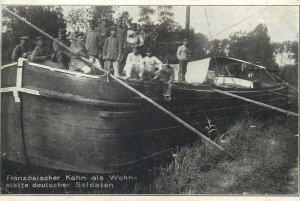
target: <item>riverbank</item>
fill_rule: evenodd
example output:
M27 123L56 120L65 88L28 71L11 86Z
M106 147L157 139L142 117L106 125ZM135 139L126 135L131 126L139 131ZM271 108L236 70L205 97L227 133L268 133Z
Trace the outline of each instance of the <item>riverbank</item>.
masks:
M234 154L235 158L230 160L225 154L220 152L210 145L203 143L199 140L195 145L185 147L173 155L174 159L170 165L160 169L160 173L153 181L151 185L150 193L163 194L249 194L296 194L298 181L295 180L299 177L292 177L290 170L294 167L293 174L298 173L295 170L296 160L298 152L297 118L287 118L282 116L271 118L265 122L260 119L245 119L240 120L230 127L224 135L216 140L223 147L230 152Z

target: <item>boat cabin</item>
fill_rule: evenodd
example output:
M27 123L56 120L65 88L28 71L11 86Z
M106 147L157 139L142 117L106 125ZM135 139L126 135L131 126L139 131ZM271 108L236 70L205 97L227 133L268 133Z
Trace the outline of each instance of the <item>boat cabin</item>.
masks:
M186 76L186 81L191 84L195 85L199 85L207 83L226 88L264 88L273 86L278 85L278 83L267 70L265 67L240 60L232 58L226 57L216 57L214 58L208 58L201 60L189 62L188 64Z

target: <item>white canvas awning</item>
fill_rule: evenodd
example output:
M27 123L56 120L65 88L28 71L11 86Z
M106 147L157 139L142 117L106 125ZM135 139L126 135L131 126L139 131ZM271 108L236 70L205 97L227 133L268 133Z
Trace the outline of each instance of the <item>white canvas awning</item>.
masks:
M191 83L203 83L206 79L209 66L211 58L206 58L206 59L195 61L189 62L187 68L186 78L186 82Z

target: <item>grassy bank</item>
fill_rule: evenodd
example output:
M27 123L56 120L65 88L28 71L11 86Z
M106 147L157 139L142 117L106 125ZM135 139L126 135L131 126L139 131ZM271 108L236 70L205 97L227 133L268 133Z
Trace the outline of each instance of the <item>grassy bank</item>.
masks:
M287 119L283 117L278 117L265 121L258 119L253 119L241 120L229 128L222 138L217 139L218 143L237 157L231 160L223 153L221 153L213 147L200 141L192 146L183 147L180 151L173 155L174 159L169 166L160 169L160 173L156 177L151 184L150 193L165 194L259 194L294 194L287 185L292 179L288 171L296 165L296 159L298 151L297 147L298 141L297 132L297 118Z

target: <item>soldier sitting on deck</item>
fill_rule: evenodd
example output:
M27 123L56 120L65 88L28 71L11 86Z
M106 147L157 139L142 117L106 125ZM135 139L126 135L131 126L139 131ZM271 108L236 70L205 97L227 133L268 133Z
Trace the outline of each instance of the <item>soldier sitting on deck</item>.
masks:
M141 68L142 56L140 55L138 47L134 47L133 50L133 52L128 54L125 67L124 70L126 73L126 79L131 78L132 76L132 71L140 73L139 74L140 80L142 77L142 72Z
M72 52L76 53L77 55L88 59L89 57L87 53L87 50L83 43L84 43L84 34L81 32L76 32L75 34L76 38L74 42L72 43L70 48ZM89 66L85 65L85 63L76 56L72 55L71 54L71 59L69 69L70 70L76 71L80 71L87 74L90 73L91 73L91 69Z
M36 37L36 46L32 53L31 57L31 61L39 63L42 63L46 61L46 59L51 57L51 55L47 55L45 52L45 51L42 46L43 45L43 41L42 37Z
M163 95L165 99L165 100L170 101L171 99L171 90L175 76L174 70L168 63L162 70L157 72L155 76L152 80L158 80L162 82L163 82Z
M29 38L25 36L21 36L23 37L20 37L20 44L15 47L12 54L12 61L17 61L19 57L26 57L26 55L28 51L27 46L27 42Z
M65 51L63 47L62 47L57 43L54 40L53 45L54 52L51 59L51 61L53 61L58 62L62 64L64 68L67 68L69 66L70 58L69 54ZM70 46L70 42L67 38L66 40L66 30L62 28L60 28L58 32L59 38L58 36L57 40L62 43L68 47Z
M151 49L147 49L146 52L146 57L143 58L142 63L142 79L149 80L153 79L155 75L155 74L159 73L162 68L162 62L154 56L152 55L152 51ZM158 71L157 69L158 67Z

